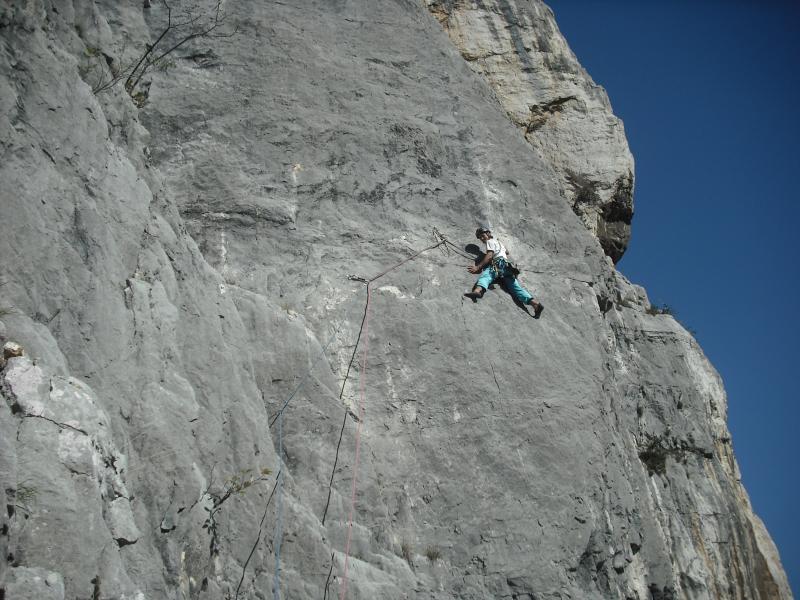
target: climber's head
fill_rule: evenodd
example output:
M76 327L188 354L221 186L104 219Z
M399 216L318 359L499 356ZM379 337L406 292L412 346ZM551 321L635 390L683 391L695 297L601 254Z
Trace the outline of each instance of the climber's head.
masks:
M476 231L476 238L484 242L492 237L491 230L480 227Z

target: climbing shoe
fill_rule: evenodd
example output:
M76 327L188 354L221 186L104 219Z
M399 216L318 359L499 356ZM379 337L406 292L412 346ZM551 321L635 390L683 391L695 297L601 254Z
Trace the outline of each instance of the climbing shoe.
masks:
M533 315L535 319L539 319L544 309L544 307L542 303L538 303L534 309L534 315Z
M470 298L475 303L477 303L477 300L481 298L483 294L484 293L476 292L466 292L463 296Z

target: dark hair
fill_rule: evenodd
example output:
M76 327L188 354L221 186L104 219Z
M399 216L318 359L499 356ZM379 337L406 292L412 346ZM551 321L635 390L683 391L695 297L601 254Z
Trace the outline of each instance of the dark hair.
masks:
M476 231L475 236L476 234L476 238L480 238L480 235L484 233L491 233L489 229L484 229L486 228L479 227Z

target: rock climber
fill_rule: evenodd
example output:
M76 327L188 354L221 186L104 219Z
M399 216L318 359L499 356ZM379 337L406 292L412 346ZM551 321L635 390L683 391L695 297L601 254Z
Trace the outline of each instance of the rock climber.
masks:
M469 266L468 271L474 274L481 273L472 290L464 294L475 302L480 299L491 284L499 280L515 299L524 305L530 305L534 310L534 318L539 319L544 309L543 304L534 300L532 295L517 281L515 273L509 265L508 253L504 245L494 238L490 230L481 227L476 230L476 237L485 244L485 253L482 259L478 264Z

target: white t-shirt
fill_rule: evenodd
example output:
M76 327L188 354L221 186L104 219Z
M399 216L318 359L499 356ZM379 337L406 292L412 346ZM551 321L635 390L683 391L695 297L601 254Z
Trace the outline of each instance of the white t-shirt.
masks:
M507 252L505 247L497 240L493 238L489 238L485 243L486 251L493 251L493 259L500 258L507 259Z

